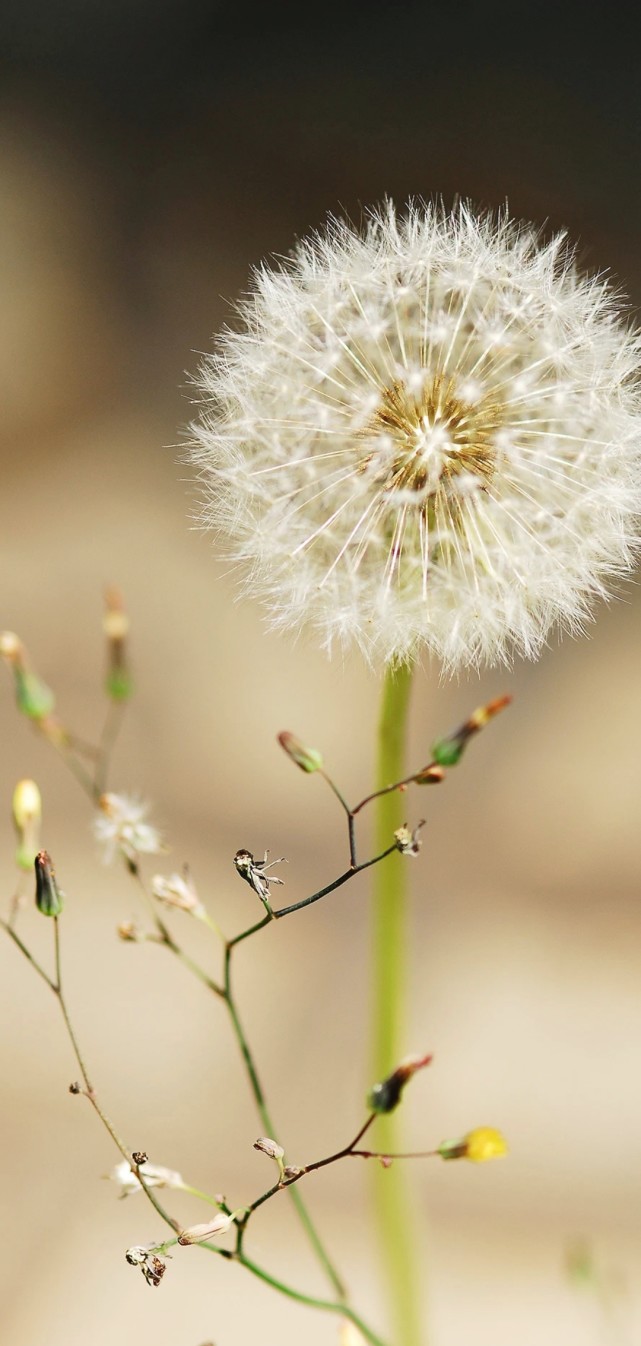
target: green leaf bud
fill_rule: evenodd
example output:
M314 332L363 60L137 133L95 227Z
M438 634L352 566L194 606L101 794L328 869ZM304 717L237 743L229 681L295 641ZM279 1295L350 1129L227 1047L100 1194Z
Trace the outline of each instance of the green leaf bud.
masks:
M306 773L313 773L323 768L323 759L320 752L303 744L291 733L283 730L278 736L278 741L289 757Z
M53 691L35 674L17 665L14 670L15 681L16 699L19 710L30 718L40 721L50 715L54 708L55 698Z

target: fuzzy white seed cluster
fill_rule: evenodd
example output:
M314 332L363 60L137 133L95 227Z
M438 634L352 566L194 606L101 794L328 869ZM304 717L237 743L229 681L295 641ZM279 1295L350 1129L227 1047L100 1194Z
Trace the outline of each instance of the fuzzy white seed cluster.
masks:
M538 654L553 625L579 630L612 579L629 569L635 552L641 500L640 341L621 318L621 302L602 279L579 276L563 236L544 244L534 228L460 207L454 215L416 204L401 217L390 204L370 217L362 233L339 221L298 246L290 262L257 271L237 328L223 332L216 354L204 358L197 380L203 402L191 449L205 488L202 521L227 537L229 554L243 566L247 592L261 596L276 628L314 628L326 648L358 645L373 664L411 662L427 647L450 669Z

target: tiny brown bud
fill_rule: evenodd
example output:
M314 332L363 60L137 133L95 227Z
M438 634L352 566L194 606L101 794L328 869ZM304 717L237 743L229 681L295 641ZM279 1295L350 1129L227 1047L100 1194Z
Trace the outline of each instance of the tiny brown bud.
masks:
M69 1085L69 1093L73 1095L78 1095L82 1092L82 1088L81 1084L77 1080Z
M254 1148L277 1162L282 1160L284 1156L284 1151L283 1147L273 1140L266 1137L260 1137L254 1143Z
M139 927L133 921L126 921L119 924L116 928L117 935L123 942L139 942L145 938Z
M388 1113L395 1109L400 1101L403 1089L406 1084L417 1071L431 1064L433 1058L431 1053L422 1057L416 1056L409 1057L399 1065L393 1073L383 1081L374 1085L368 1096L368 1105L375 1113Z
M423 785L441 783L445 778L446 773L443 767L435 764L429 764L413 777L413 783Z
M303 1175L306 1169L296 1165L288 1165L283 1168L282 1176L284 1181L290 1181Z
M142 1151L136 1151L132 1153L132 1158L134 1163L138 1166L142 1165L148 1161L148 1156L146 1152Z

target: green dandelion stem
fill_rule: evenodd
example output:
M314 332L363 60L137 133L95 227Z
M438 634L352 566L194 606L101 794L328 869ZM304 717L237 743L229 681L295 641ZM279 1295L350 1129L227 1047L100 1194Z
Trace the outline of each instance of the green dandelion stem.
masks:
M405 1029L407 972L407 913L408 881L407 862L400 856L375 869L373 885L373 963L372 1064L374 1080L384 1079L406 1054ZM374 1171L375 1218L387 1279L395 1346L422 1346L420 1283L408 1191L404 1174L397 1168L392 1171ZM411 685L411 670L405 667L387 673L383 686L379 727L376 787L379 791L403 777L406 731ZM382 850L405 820L404 796L395 791L382 794L375 801L375 847ZM403 1150L396 1112L379 1118L379 1146L384 1153Z

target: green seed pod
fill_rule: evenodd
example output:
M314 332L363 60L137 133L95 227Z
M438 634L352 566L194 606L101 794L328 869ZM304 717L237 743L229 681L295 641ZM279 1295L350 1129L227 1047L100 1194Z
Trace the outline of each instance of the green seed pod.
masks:
M320 752L303 744L290 732L285 731L278 734L278 741L289 757L306 773L312 773L322 769L323 759Z
M19 710L30 718L37 720L43 719L53 711L55 700L53 691L34 674L20 667L16 666L14 670L15 680L16 699Z
M36 906L41 913L50 917L57 917L63 912L63 895L58 886L55 875L51 858L46 851L40 851L35 858L36 890Z

